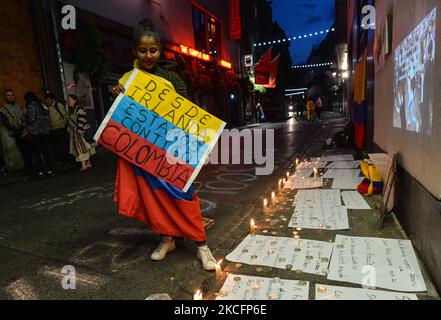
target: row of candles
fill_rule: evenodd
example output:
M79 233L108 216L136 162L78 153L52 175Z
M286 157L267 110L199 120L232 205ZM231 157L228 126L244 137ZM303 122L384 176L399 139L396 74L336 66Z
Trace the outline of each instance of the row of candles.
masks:
M289 171L286 174L286 178L280 179L278 183L278 191L280 192L289 180L291 176ZM217 263L216 268L216 278L219 279L222 275L222 269L221 264L222 266L223 259ZM193 300L203 300L203 292L199 289L194 295ZM250 228L251 234L254 234L256 229L256 224L255 219L250 219ZM264 214L268 207L268 199L263 199L263 210ZM271 196L271 204L275 204L276 193L272 191ZM294 235L294 237L298 242L300 238L298 231L302 230L298 228ZM314 179L316 179L318 175L318 170L313 168L314 175ZM296 159L296 163L295 170L299 164L299 159Z

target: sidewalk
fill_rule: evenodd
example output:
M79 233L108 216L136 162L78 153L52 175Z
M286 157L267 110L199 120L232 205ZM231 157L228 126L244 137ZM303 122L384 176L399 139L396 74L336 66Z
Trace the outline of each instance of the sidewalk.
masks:
M223 241L214 251L215 257L225 257L235 249L250 233L250 219L254 219L256 224L256 235L293 238L294 229L288 228L288 223L293 213L292 203L298 190L284 189L276 195L276 204L269 208L267 212L263 213L261 202L257 203L253 209L242 217L240 221L223 238L228 240ZM380 214L378 210L381 202L381 196L374 196L366 199L373 210L348 210L350 230L344 231L313 230L303 229L297 233L301 238L326 242L334 242L336 235L364 237L399 239L408 239L406 235L395 216L392 215L385 220L383 228L380 228ZM361 288L361 286L341 282L329 281L326 277L255 265L247 265L228 261L224 258L222 265L222 273L213 280L206 283L202 289L206 294L205 300L215 300L229 273L239 275L305 281L310 281L309 300L315 300L315 284L330 285L344 287ZM332 155L355 154L354 150L326 147L325 140L342 130L342 125L324 126L319 134L312 138L313 142L308 145L303 155L294 155L293 164L296 156L303 160L314 157L322 157ZM440 300L439 295L424 264L419 258L417 252L415 251L428 291L417 295L420 300ZM261 198L269 199L272 190L277 190L277 183L280 178L284 178L288 168L283 168L274 178L274 183ZM328 179L325 184L324 188L330 187Z

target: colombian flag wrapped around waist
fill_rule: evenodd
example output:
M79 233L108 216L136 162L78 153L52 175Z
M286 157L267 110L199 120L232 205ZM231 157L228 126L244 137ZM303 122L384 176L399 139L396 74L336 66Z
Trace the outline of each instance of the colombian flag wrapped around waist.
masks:
M120 158L118 161L118 168L115 189L115 196L114 200L118 203L118 212L123 215L137 220L146 224L155 232L165 235L185 238L193 241L202 242L206 241L206 237L200 207L199 199L193 187L186 193L172 186L137 167L125 160Z
M118 203L119 214L133 218L148 225L154 231L164 235L180 237L199 242L207 241L199 201L193 183L225 126L224 122L201 109L183 97L178 95L170 81L135 68L132 72L127 73L120 81L127 91L118 97L100 127L95 137L97 142L119 156L114 200Z

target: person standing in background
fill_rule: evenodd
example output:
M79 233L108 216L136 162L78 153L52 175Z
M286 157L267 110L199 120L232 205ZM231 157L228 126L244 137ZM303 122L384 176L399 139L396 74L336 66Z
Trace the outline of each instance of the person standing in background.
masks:
M75 156L77 162L81 162L82 166L80 171L82 172L88 170L92 168L91 159L92 155L96 154L95 148L86 141L84 137L86 131L90 129L90 125L88 124L87 119L86 112L82 106L80 105L78 97L74 95L69 95L67 100L70 112L69 135L70 133L70 153Z
M60 162L68 162L69 158L69 134L67 130L69 123L69 115L65 107L61 103L57 102L54 95L49 93L44 97L49 111L50 120L51 124L50 139L52 149L52 153L55 161Z
M323 108L323 103L321 98L319 96L317 100L316 99L315 108L315 112L316 110L318 120L321 121L321 116Z
M0 173L5 176L9 175L8 169L7 169L4 156L4 152L1 138L0 136Z
M307 116L308 122L312 122L314 117L314 112L315 106L313 101L309 98L307 101L306 107L307 111Z
M53 176L54 174L52 166L53 162L50 150L50 142L49 138L50 130L50 123L49 112L45 106L44 107L34 92L27 92L24 97L26 104L27 111L25 115L27 126L27 131L32 135L31 142L33 152L38 173L38 177L42 177L46 174L48 176Z
M4 91L5 104L0 107L0 121L7 130L12 138L13 137L22 157L25 167L25 174L30 177L33 172L32 149L30 142L31 135L26 131L26 125L25 112L20 105L15 102L15 96L12 90L9 89Z

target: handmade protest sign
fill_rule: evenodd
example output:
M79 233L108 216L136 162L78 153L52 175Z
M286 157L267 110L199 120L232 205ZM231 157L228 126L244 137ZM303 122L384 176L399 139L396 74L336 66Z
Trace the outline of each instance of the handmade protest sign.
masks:
M301 300L308 300L309 296L309 287L310 283L306 281L289 280L277 278L269 278L249 276L230 274L229 275L222 288L217 296L216 300L225 300L229 301L246 300L261 300L286 300L290 301Z
M99 144L135 165L185 192L187 192L202 168L206 159L216 144L226 123L203 110L175 92L172 85L164 79L135 69L122 80L126 92L118 96L96 134L95 139Z
M362 285L368 287L375 287L403 292L423 292L427 290L411 241L406 240L375 238L352 237L337 235L335 242L335 248L332 255L328 280L353 283Z
M248 235L226 258L228 261L253 265L264 266L292 271L298 274L305 273L314 274L323 276L327 274L330 258L334 247L334 243L323 242L304 239L294 239L283 237L272 237Z

